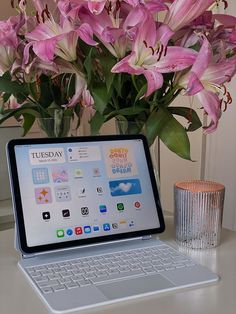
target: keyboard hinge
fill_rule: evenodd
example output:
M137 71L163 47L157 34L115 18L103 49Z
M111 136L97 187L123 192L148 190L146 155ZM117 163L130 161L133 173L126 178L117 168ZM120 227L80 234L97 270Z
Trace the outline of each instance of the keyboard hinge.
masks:
M147 236L143 236L142 239L143 240L150 240L152 237L152 235L145 235Z
M28 254L26 255L22 254L22 259L27 259L35 257L35 254Z

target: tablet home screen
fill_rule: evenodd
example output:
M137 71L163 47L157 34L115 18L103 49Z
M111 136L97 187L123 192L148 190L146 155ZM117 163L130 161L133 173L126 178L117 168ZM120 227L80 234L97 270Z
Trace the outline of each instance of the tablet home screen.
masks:
M16 160L26 235L27 244L29 247L33 246L118 234L141 230L159 228L158 216L143 145L140 139L132 140L70 143L15 145Z

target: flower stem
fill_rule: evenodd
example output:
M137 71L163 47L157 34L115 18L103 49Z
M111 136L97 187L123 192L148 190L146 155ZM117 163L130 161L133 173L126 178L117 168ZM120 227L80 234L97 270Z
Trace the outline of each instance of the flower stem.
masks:
M135 75L131 75L132 81L133 84L137 92L139 91L138 87L135 81Z

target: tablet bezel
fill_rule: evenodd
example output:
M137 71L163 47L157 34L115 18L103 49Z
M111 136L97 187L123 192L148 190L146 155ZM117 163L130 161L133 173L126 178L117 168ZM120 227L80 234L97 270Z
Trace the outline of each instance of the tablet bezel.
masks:
M42 253L42 252L66 249L81 246L103 242L139 237L163 232L165 229L164 219L157 187L147 140L143 135L139 134L137 135L113 135L91 136L76 137L56 138L41 138L19 139L11 140L7 145L7 153L12 195L13 204L19 240L19 248L23 254ZM91 238L65 241L58 243L47 244L30 247L27 244L22 204L20 192L19 180L15 152L15 145L22 145L46 144L67 143L100 142L108 141L133 140L138 139L142 140L146 157L152 187L159 221L160 227L154 228L155 229L141 230L137 231Z

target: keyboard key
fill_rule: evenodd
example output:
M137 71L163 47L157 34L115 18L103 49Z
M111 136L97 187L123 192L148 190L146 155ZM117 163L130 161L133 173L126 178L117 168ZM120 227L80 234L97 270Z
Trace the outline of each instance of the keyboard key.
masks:
M79 285L75 282L71 282L69 283L65 283L65 285L68 289L77 288Z
M81 286L81 287L90 285L92 283L88 280L80 280L82 281L78 281L79 286Z
M58 286L54 286L53 289L55 292L58 291L64 290L67 288L63 285L56 285Z
M49 287L44 287L46 288L42 288L41 291L46 294L54 292L53 291L53 289Z
M70 277L72 280L76 282L77 281L82 280L85 278L81 275L78 275Z
M60 284L63 284L70 283L73 281L69 278L62 278L60 279L59 280Z
M36 284L41 288L47 287L51 287L55 286L59 284L59 281L57 280L53 280L49 281L39 282Z

